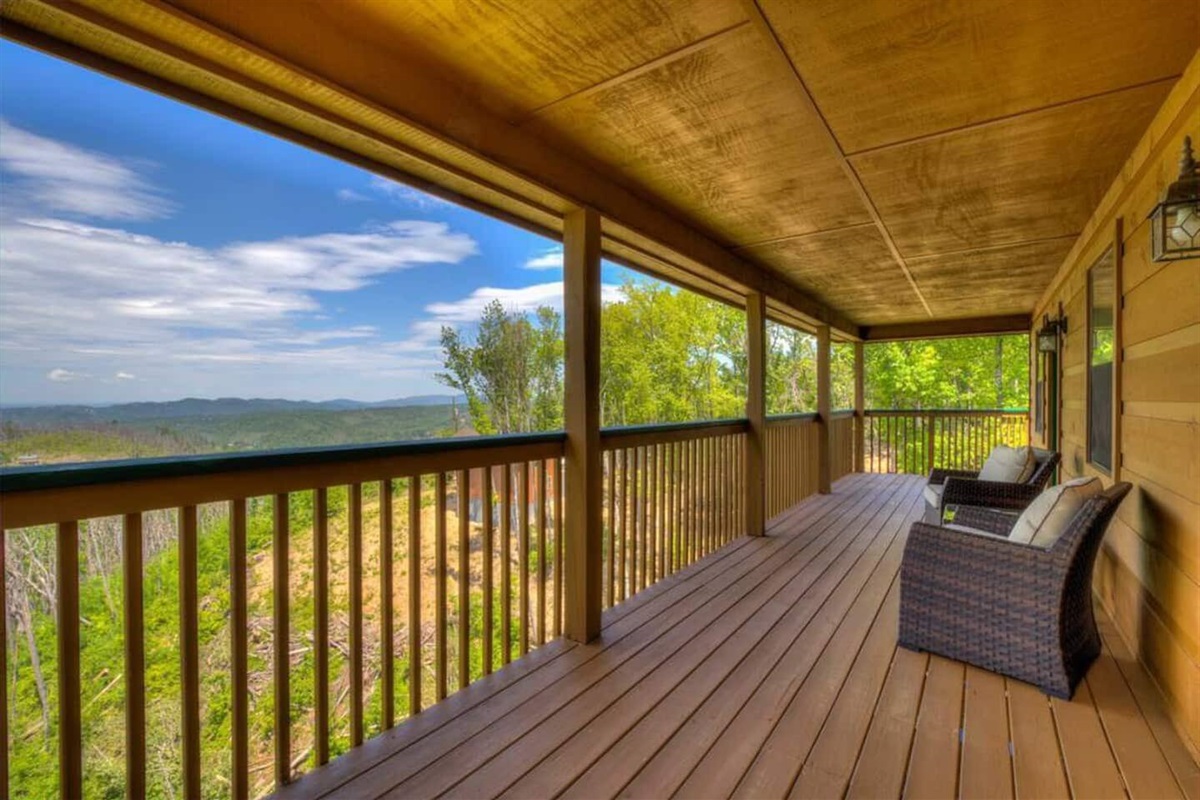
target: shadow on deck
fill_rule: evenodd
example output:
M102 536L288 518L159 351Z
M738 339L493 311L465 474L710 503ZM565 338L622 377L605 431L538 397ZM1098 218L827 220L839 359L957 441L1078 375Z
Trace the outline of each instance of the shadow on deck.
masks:
M586 646L557 640L290 785L279 797L587 797L895 797L1194 796L1200 772L1161 709L1154 689L1101 613L1106 649L1071 703L1050 699L1034 688L962 664L896 648L900 564L908 525L921 516L921 477L854 474L838 482L832 495L810 498L773 520L767 538L740 540L606 613L602 638Z

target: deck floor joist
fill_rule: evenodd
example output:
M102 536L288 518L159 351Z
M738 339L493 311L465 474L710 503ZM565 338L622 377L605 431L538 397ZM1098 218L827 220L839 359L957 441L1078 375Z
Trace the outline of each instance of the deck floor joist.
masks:
M811 498L772 520L768 537L740 540L606 613L601 640L584 646L557 640L285 788L280 797L424 798L783 797L1200 797L1200 771L1161 708L1154 688L1101 612L1105 650L1070 703L1048 698L1033 687L942 658L896 648L899 571L908 524L920 517L922 478L854 475L837 482L832 494Z

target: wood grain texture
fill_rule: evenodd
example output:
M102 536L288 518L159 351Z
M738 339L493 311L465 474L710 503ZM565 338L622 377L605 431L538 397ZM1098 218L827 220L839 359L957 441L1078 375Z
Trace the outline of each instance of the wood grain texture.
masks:
M797 3L780 0L760 0L760 5L793 59L845 149L852 152L1013 115L1179 74L1200 43L1200 13L1194 4L1182 6L1169 0L1156 0L1106 7L1103 13L1081 13L1073 6L1015 0L985 0L967 3L930 3L919 0L870 0L850 5L833 0Z
M952 251L1078 234L1171 87L1171 79L1135 88L903 145L853 156L851 161L889 227L902 253L910 258Z
M528 126L556 144L616 169L627 180L646 187L728 242L743 244L868 221L853 188L821 136L821 122L797 100L790 73L762 46L754 29L740 28L707 48L605 90L555 105L537 116Z
M856 321L878 323L929 319L923 307L894 261L878 231L872 225L859 225L791 237L739 249L795 283L813 296L838 307Z
M895 647L896 577L908 523L919 512L922 477L853 475L836 483L833 494L814 496L769 523L767 536L737 540L605 613L601 639L583 647L558 639L286 788L287 799L344 796L597 797L729 796L737 788L756 796L900 796L930 796L962 786L961 796L1064 797L1069 767L1089 772L1071 779L1080 796L1102 796L1110 778L1142 797L1183 785L1192 773L1143 672L1130 658L1108 660L1075 701L1054 704L1035 688ZM1009 770L1008 730L1014 731L1013 770Z
M736 5L713 0L687 0L665 4L628 0L579 0L514 4L505 1L464 3L451 0L417 3L394 3L375 0L353 0L338 4L339 23L382 48L402 50L416 63L438 66L445 77L510 119L609 80L744 21Z
M954 318L1028 313L1037 302L1045 287L1070 249L1075 237L1071 234L1057 238L985 249L908 259L908 265L937 318Z

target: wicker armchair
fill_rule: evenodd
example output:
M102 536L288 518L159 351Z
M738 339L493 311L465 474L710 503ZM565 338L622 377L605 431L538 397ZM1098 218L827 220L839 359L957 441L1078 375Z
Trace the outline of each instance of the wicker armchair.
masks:
M1045 693L1068 700L1101 648L1094 617L1091 586L1094 562L1105 531L1131 484L1121 482L1085 502L1059 540L1047 549L1004 539L1015 518L975 507L966 511L970 524L994 533L975 533L918 523L911 526L901 568L900 646L939 654L1037 685Z
M925 494L926 506L925 522L933 525L941 524L945 509L950 506L974 506L1018 512L1023 510L1045 489L1060 461L1060 455L1056 452L1036 449L1037 467L1024 483L1013 483L978 480L979 471L937 469L931 470Z

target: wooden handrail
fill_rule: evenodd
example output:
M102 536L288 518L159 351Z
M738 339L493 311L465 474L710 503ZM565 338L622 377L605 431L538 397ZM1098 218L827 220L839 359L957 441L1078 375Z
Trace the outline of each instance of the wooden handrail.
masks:
M637 445L648 445L743 433L748 430L749 422L744 418L734 418L692 422L656 424L610 427L601 430L601 439L602 449L607 450Z
M863 413L864 470L875 472L925 473L934 468L978 469L994 447L999 444L1023 444L1028 442L1028 411L1023 409L871 409Z
M968 416L997 416L1028 415L1029 409L1016 409L868 409L864 411L864 416L919 416L923 415L932 416L951 416L955 415Z
M357 747L367 730L367 701L376 703L384 729L564 632L564 575L564 433L471 438L0 469L0 502L5 530L53 524L59 551L60 697L77 698L81 690L79 532L98 518L120 516L126 578L143 572L142 536L143 514L161 513L179 540L179 693L184 789L192 796L201 790L200 654L211 644L202 641L199 553L212 525L228 525L230 616L229 671L233 686L230 726L233 796L246 798L289 782L296 774L294 690L289 681L291 640L296 622L288 552L308 550L301 537L312 536L314 683L312 723L316 764L328 762L335 702L331 695L332 531L346 539L347 620L343 656L348 672L349 744ZM607 429L603 431L603 603L617 604L745 533L746 418ZM248 530L270 527L273 655L268 663L274 712L269 771L251 770L263 743L253 740L248 693L250 649ZM126 580L126 660L126 725L129 742L143 743L146 733L144 651L141 580ZM79 702L62 702L58 724L64 797L82 787L82 725ZM380 615L364 605L364 584L371 581L401 605ZM126 754L130 785L141 786L147 776L145 747L133 745ZM312 520L293 518L297 497L312 495ZM406 550L404 587L392 570L396 547ZM367 664L376 634L382 659L377 674ZM475 614L475 602L483 613L482 632L462 624ZM400 680L407 682L407 708L396 708ZM435 598L433 614L421 610L425 592ZM333 512L333 493L346 497L344 510ZM408 663L402 674L392 660ZM379 692L364 684L380 680Z
M792 413L768 415L766 419L767 425L777 425L782 424L797 423L814 422L819 419L819 415L815 412L795 412Z

